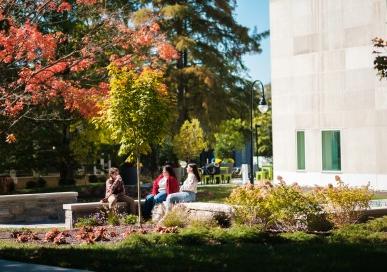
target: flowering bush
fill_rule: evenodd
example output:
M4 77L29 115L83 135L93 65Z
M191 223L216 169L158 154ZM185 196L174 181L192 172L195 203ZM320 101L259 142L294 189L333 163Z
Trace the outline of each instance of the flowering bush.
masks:
M254 186L249 184L242 187L239 187L233 190L229 197L227 199L227 203L233 205L235 210L235 220L239 223L248 224L246 225L260 224L267 226L270 220L270 216L271 214L266 204L266 196L270 189L270 184L263 186Z
M356 222L361 216L364 211L368 208L368 204L372 196L372 192L367 187L363 188L351 188L343 183L337 176L338 187L329 186L325 188L317 187L312 193L304 192L297 184L291 185L286 185L284 181L280 178L280 184L274 187L269 183L257 186L248 185L234 189L226 201L234 206L237 222L249 225L260 224L266 229L270 229L284 231L309 230L325 231L330 229L334 226L340 226Z
M322 210L319 204L313 196L303 193L301 189L298 185L294 185L288 186L283 183L278 186L272 188L266 198L266 206L270 212L270 226L273 228L286 231L291 230L305 230L313 228L310 224L312 217L315 221L317 219L314 215L320 214Z
M369 190L369 184L365 187L359 188L350 187L343 182L339 176L336 177L337 186L328 185L326 188L317 187L314 192L314 195L322 205L327 214L329 219L334 225L338 227L356 222L361 217L365 210L369 208L369 201L371 200L373 192Z

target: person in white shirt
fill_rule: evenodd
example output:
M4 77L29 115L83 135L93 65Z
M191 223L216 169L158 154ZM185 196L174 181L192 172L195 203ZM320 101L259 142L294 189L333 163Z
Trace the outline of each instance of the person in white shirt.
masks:
M172 204L178 203L181 202L192 202L196 200L197 187L198 183L200 180L200 176L199 174L197 165L193 163L189 163L187 167L187 171L188 175L182 186L180 188L180 192L176 193L169 194L166 199L166 209L168 212L171 208Z

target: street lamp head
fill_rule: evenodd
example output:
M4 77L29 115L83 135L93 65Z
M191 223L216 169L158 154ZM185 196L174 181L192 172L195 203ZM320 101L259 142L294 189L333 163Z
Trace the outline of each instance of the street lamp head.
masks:
M264 96L262 96L259 101L258 108L261 113L265 113L267 112L269 107L266 101Z

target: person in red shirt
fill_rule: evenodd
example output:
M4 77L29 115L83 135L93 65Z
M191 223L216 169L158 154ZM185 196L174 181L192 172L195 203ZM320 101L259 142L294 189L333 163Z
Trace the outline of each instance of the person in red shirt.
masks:
M168 195L179 191L179 183L176 178L173 168L169 165L165 165L161 174L154 180L152 189L152 193L147 196L145 202L144 206L143 215L146 218L150 218L152 210L155 204L165 201Z

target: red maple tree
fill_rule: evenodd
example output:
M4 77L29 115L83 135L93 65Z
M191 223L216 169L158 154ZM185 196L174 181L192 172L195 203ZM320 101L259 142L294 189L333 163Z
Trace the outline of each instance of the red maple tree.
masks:
M139 71L146 67L154 69L163 67L163 61L170 61L178 57L177 51L167 42L165 36L161 32L155 16L150 16L139 25L132 24L127 17L122 14L122 9L109 9L101 1L91 0L78 0L70 2L62 0L27 0L23 1L3 0L0 4L0 72L3 76L0 80L0 113L9 123L9 127L22 118L28 115L33 107L39 105L45 106L53 101L62 101L64 108L71 112L76 112L87 118L97 114L99 102L105 98L109 92L106 69L108 63L113 62L121 66L128 66ZM72 22L74 27L64 32L63 24ZM15 141L14 137L7 137L8 142Z

